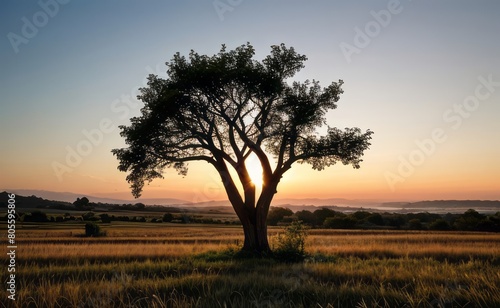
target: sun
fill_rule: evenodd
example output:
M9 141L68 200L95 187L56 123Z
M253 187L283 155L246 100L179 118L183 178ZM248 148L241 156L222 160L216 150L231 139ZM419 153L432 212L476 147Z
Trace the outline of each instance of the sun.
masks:
M256 156L252 155L247 158L245 162L248 171L252 181L257 188L261 188L263 183L262 174L262 168L260 162Z

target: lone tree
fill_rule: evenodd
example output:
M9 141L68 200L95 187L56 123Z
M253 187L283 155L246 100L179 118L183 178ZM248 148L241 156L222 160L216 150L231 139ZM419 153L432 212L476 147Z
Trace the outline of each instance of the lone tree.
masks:
M73 202L73 205L78 208L83 208L89 206L90 201L89 200L87 197L83 197L80 199L81 198L77 198L77 200Z
M269 252L266 220L271 202L283 175L295 162L311 164L313 169L321 170L338 162L358 168L364 151L369 148L372 131L363 132L358 128L347 128L343 130L329 127L325 136L319 136L316 129L326 124L325 113L337 107L343 81L334 82L326 88L321 88L318 81L294 82L290 84L285 81L301 69L307 58L283 44L271 47L271 54L261 61L253 60L255 49L248 43L228 52L223 44L219 53L213 56L201 55L191 50L188 59L177 52L171 61L167 63L168 80L149 74L147 87L141 88L138 98L144 102L141 116L132 118L130 126L121 126L121 136L125 138L128 147L113 150L119 161L118 170L129 173L126 180L131 184L132 195L139 197L145 183L161 177L164 168L172 167L181 175L186 175L189 161L205 161L213 166L219 174L229 200L242 224L245 237L243 250L261 253ZM245 161L252 154L258 158L262 167L262 184L260 196L256 196L256 187L249 174ZM234 169L238 177L231 177L230 168ZM276 163L271 165L269 155L273 156ZM241 183L242 191L238 191L237 180Z

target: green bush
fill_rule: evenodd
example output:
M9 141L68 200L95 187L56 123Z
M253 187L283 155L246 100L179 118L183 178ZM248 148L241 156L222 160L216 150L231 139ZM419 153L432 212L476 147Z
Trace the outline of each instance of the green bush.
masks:
M83 220L86 221L98 221L99 219L100 218L96 216L95 213L91 212L87 212L82 215Z
M330 217L326 218L323 224L324 228L339 229L352 229L356 227L357 221L352 217L341 217L337 216L335 217Z
M450 224L449 226L448 222L443 219L438 219L429 224L429 229L431 230L446 231L451 229Z
M422 230L424 229L423 225L419 219L410 219L408 223L410 231L411 230Z
M290 225L286 227L283 234L279 234L276 238L277 243L274 251L274 255L279 259L285 261L295 262L304 260L306 256L305 251L305 242L307 235L307 227L300 221L293 221Z
M165 222L171 222L174 218L174 216L170 213L165 213L162 218L162 221Z
M267 217L267 221L268 225L273 226L277 226L278 222L282 221L284 217L293 215L293 211L287 208L277 207L271 207Z
M104 213L104 214L99 215L100 218L103 223L111 223L111 216L110 218L109 214Z
M384 220L381 214L377 213L374 213L372 214L366 218L366 222L367 220L368 222L376 225L383 226L384 224Z
M317 225L317 217L311 212L307 210L303 210L301 211L297 211L294 216L297 217L298 220L303 222L303 223L308 225L313 226Z
M85 236L90 237L104 236L107 234L103 231L102 231L99 225L95 223L91 222L85 224Z

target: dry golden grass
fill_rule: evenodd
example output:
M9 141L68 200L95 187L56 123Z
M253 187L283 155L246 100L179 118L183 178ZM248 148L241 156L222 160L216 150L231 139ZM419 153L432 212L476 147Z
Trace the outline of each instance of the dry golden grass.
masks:
M312 256L303 263L285 264L270 260L236 260L222 252L243 242L241 227L200 226L164 224L116 224L104 228L107 232L107 237L91 238L78 237L83 231L83 225L52 229L17 229L18 259L17 277L18 281L17 307L283 307L438 307L500 307L500 234L483 233L376 231L310 230L306 250ZM6 308L6 292L2 290L0 303ZM279 232L281 228L270 228L271 238Z
M40 259L77 258L142 258L176 258L206 251L223 249L230 245L240 245L243 240L241 227L182 227L158 225L155 229L118 227L108 230L108 236L97 238L85 238L73 236L82 233L78 230L64 231L31 230L24 232L18 231L19 252L23 256L23 260L28 261L32 258ZM500 234L488 233L442 232L388 231L349 231L327 230L310 230L306 247L309 254L321 253L329 255L367 257L402 257L419 258L432 257L440 259L468 259L472 258L493 259L500 257ZM269 231L273 245L273 236L281 231L277 227Z
M472 258L497 259L500 255L500 234L484 233L444 232L414 232L410 231L402 232L387 231L375 232L371 231L343 232L324 230L319 231L313 230L308 240L308 253L318 253L348 256L373 256L422 258L431 257L442 259Z

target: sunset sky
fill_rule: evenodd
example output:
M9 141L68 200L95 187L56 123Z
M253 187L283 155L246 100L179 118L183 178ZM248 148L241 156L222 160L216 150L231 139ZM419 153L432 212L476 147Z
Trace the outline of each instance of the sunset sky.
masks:
M166 64L176 52L187 55L192 48L199 53L213 55L225 43L230 50L249 41L256 48L256 59L261 59L269 53L271 45L283 43L308 57L305 69L295 76L294 80L317 79L325 86L339 79L344 79L344 92L336 109L328 115L328 124L339 128L354 127L374 131L371 147L358 170L339 164L320 172L312 170L309 165L295 165L284 177L278 189L279 198L340 198L402 201L437 199L500 199L500 0L488 0L314 1L225 0L187 1L76 1L60 0L22 1L7 0L0 3L1 46L0 189L38 189L126 199L132 198L124 174L117 170L118 162L110 150L125 146L117 127L129 123L129 118L138 115L142 104L135 98L147 75L153 73L165 77ZM188 201L223 200L225 196L217 175L206 163L191 163L188 176L182 178L173 170L165 170L165 180L156 180L144 189L143 198L180 198Z

